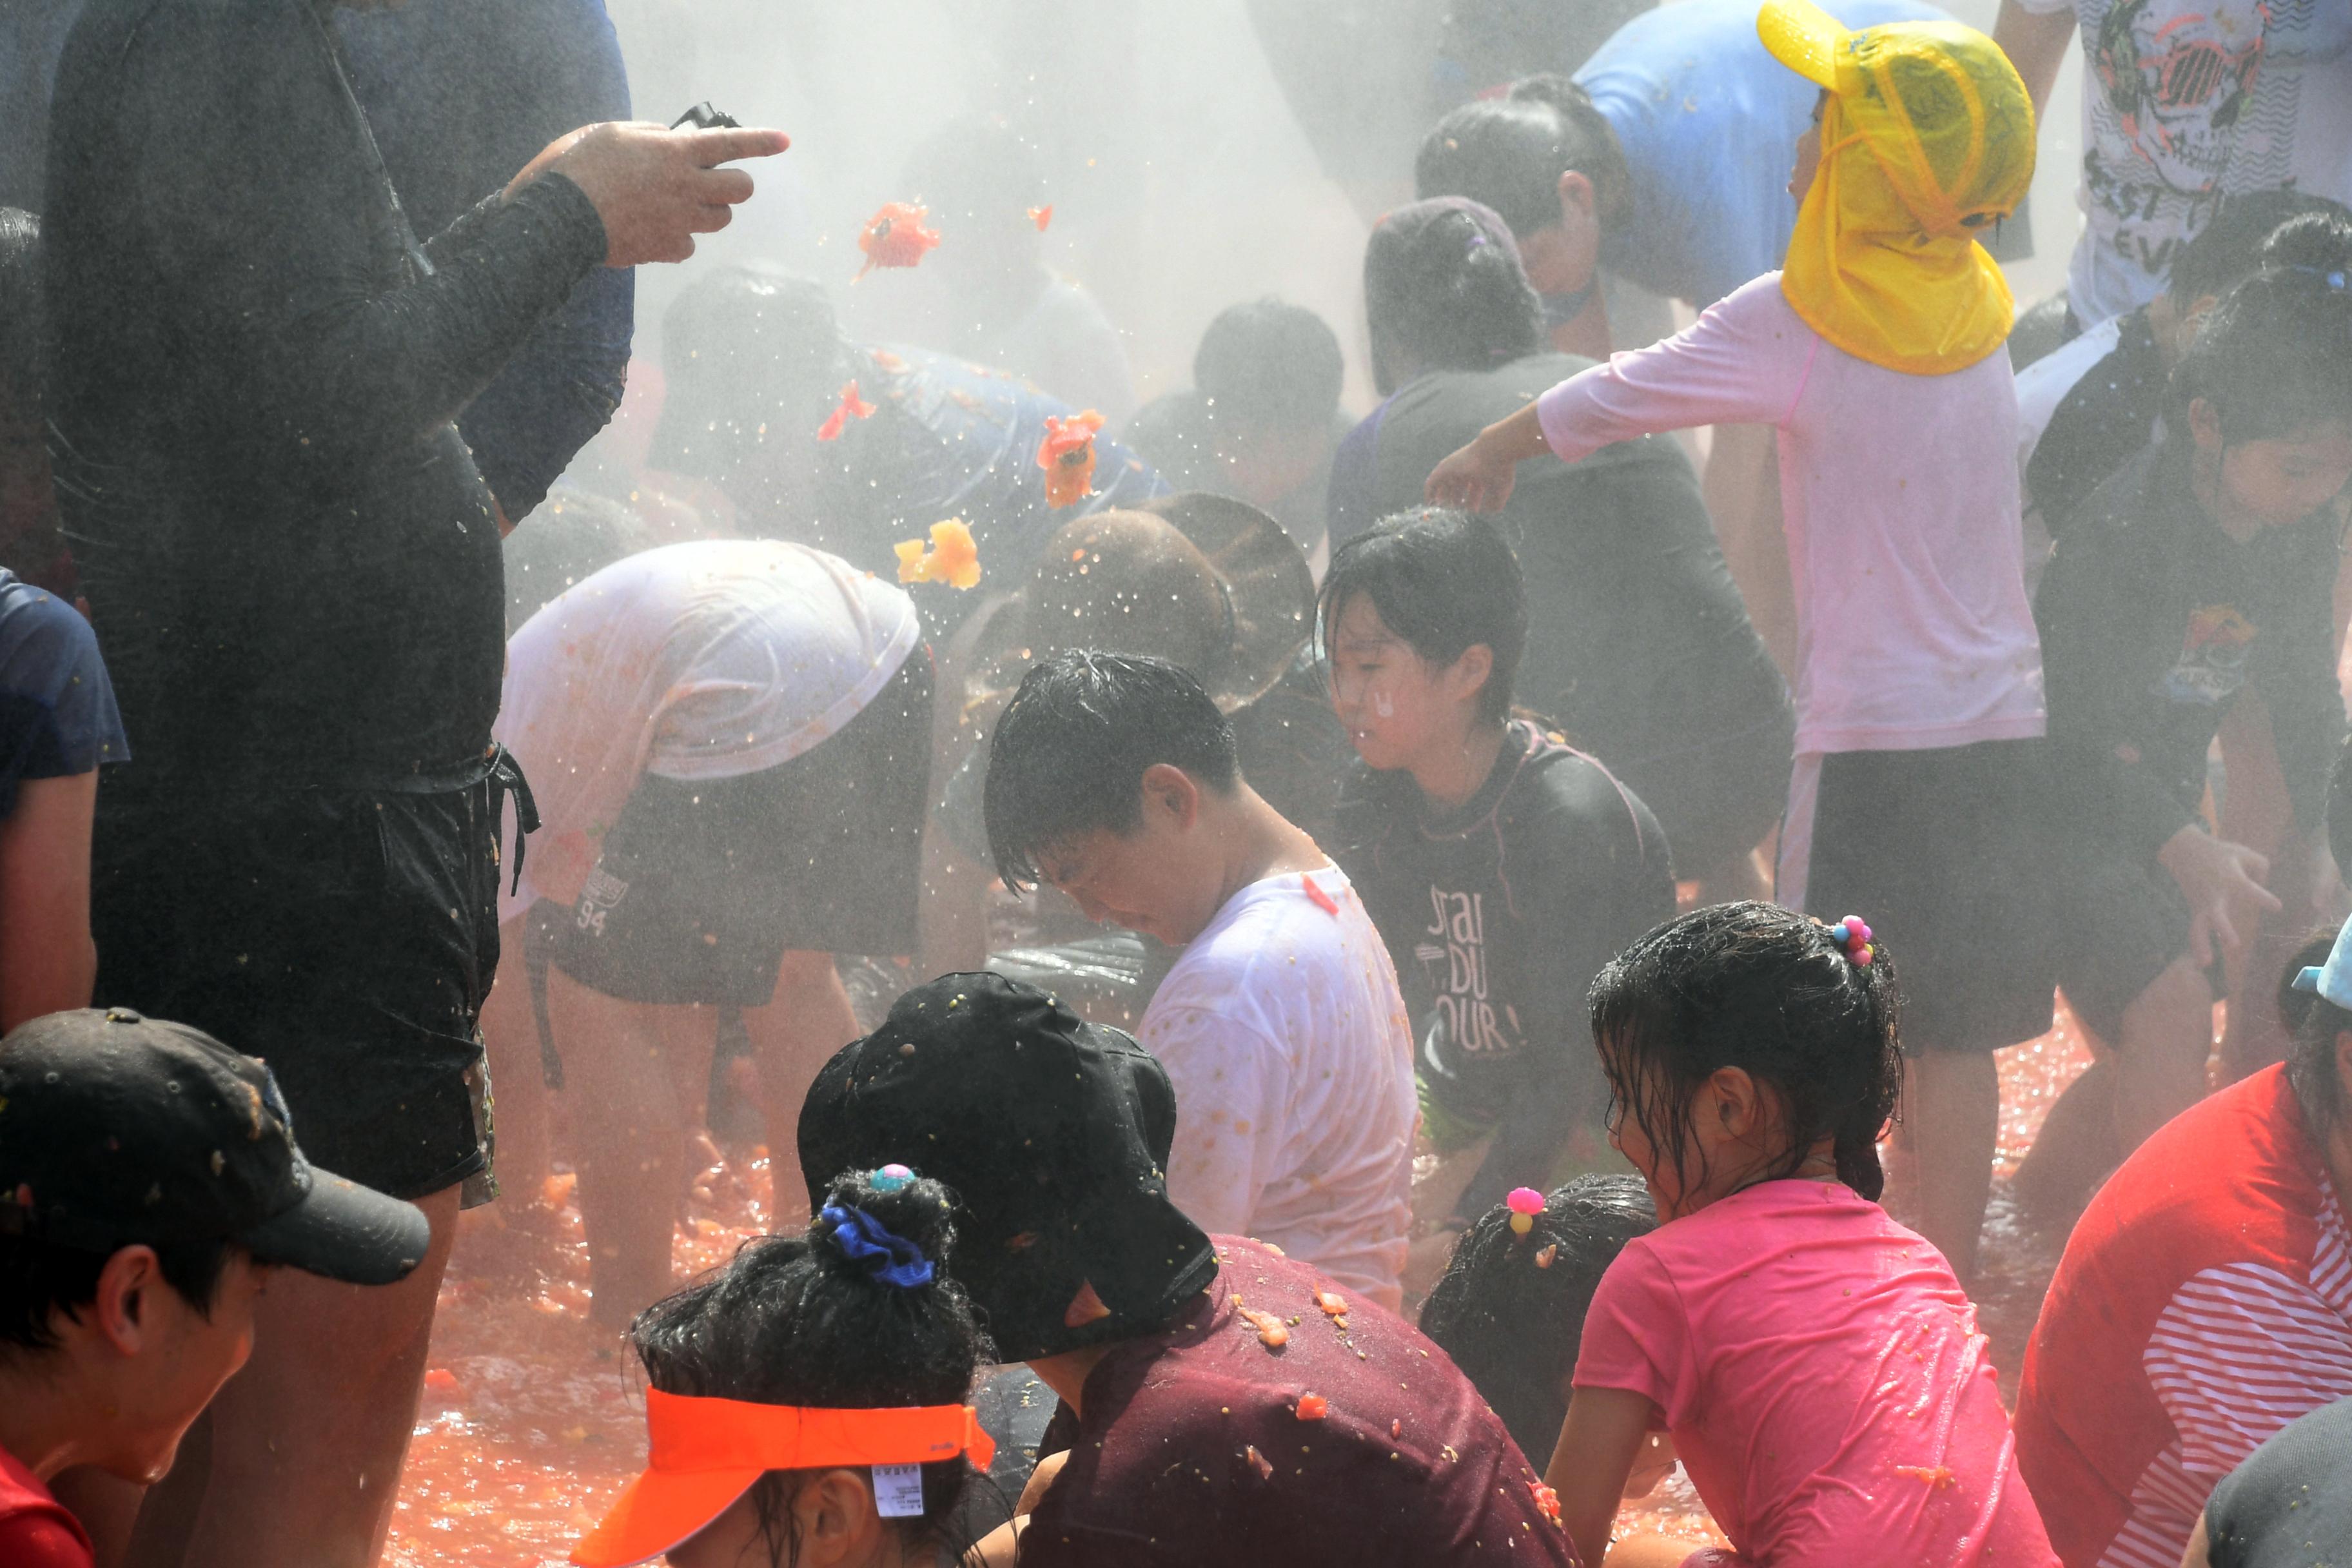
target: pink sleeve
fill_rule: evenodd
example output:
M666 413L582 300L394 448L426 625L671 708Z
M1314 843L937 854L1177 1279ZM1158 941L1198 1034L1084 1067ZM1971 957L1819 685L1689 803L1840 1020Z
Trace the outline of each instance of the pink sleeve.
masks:
M63 1510L40 1510L17 1513L0 1521L0 1563L8 1568L95 1568L92 1550L78 1526L63 1516Z
M1572 1386L1613 1389L1640 1394L1660 1408L1670 1426L1678 1425L1694 1402L1687 1319L1679 1294L1649 1248L1638 1240L1627 1246L1607 1269L1587 1311Z
M1780 424L1789 416L1821 340L1785 306L1776 273L1751 282L1706 310L1689 328L1649 348L1620 354L1549 389L1538 399L1538 417L1547 443L1559 459L1573 462L1607 445L1645 435L1717 424Z

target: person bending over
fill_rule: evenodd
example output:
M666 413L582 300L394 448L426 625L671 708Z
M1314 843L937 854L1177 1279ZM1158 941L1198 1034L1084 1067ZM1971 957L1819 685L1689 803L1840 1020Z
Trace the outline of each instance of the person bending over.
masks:
M1227 307L1204 330L1192 363L1193 386L1161 395L1139 410L1122 433L1127 443L1179 490L1201 489L1247 502L1272 514L1318 570L1328 559L1325 505L1333 455L1352 423L1339 409L1345 360L1330 326L1313 310L1269 298Z
M2170 374L2219 300L2261 268L2263 244L2284 224L2315 212L2347 213L2339 203L2287 190L2260 190L2228 196L2212 220L2179 247L2167 273L2166 289L2143 306L2092 328L2017 374L2021 469L2028 510L2053 539L2095 489L2159 436Z
M1973 1307L1937 1251L1881 1210L1877 1142L1895 1106L1902 1064L1895 1026L1899 979L1882 934L1852 917L1832 928L1772 905L1739 902L1696 910L1647 934L1606 969L1591 989L1591 1026L1613 1091L1613 1141L1643 1178L1656 1207L1657 1229L1629 1241L1604 1276L1585 1317L1569 1408L1546 1476L1589 1568L1673 1568L1689 1557L1688 1543L1639 1536L1612 1544L1612 1524L1634 1469L1654 1464L1648 1438L1663 1428L1740 1563L1760 1568L1838 1562L1952 1564L1954 1568L2056 1568L2047 1534L2019 1474L2008 1417Z
M803 1233L757 1237L695 1285L652 1305L631 1322L626 1338L645 1374L650 1460L570 1556L580 1568L625 1568L660 1556L677 1568L916 1567L952 1563L967 1542L951 1539L959 1502L993 1448L969 1403L976 1372L992 1352L970 1301L947 1269L956 1233L949 1191L893 1165L838 1176L811 1194L820 1210Z
M1486 430L1429 475L1429 501L1494 511L1510 501L1519 464L1549 454L1570 461L1629 437L1724 420L1772 423L1778 430L1791 579L1799 586L1796 755L1779 844L1778 901L1831 917L1866 908L1908 933L1913 957L1906 1011L1916 1113L1898 1127L1921 1227L1965 1279L1973 1274L1998 1130L1999 1082L1992 1052L2050 1027L2053 966L2038 903L2047 878L2037 815L2046 764L2039 646L2023 584L2012 377L2002 346L2013 312L2006 281L1974 237L2023 197L2031 178L2031 118L2021 84L1990 39L1951 23L1893 23L1850 34L1808 0L1772 0L1757 24L1775 55L1818 88L1819 125L1799 141L1790 188L1804 198L1784 269L1747 284L1669 341L1583 372Z
M1424 1283L1454 1237L1512 1188L1545 1184L1564 1158L1589 1166L1601 1160L1605 1091L1581 1013L1591 978L1634 937L1673 915L1676 900L1666 837L1646 806L1602 766L1510 710L1528 625L1517 565L1493 523L1465 514L1426 510L1392 518L1340 548L1321 590L1320 618L1335 709L1361 758L1342 797L1338 854L1384 938L1412 1011L1424 1133L1444 1154L1486 1146L1443 1233L1416 1245Z
M1183 950L1145 1012L1139 1034L1190 1110L1166 1170L1173 1201L1206 1230L1261 1237L1394 1310L1406 1248L1413 1121L1412 1045L1393 965L1351 882L1312 839L1270 807L1240 773L1232 726L1194 677L1165 660L1075 650L1031 668L996 724L982 798L991 854L1009 889L1045 880L1072 898L1090 920L1109 921Z
M1462 1234L1444 1274L1421 1309L1420 1328L1464 1370L1504 1422L1523 1452L1549 1454L1564 1421L1586 1315L1605 1272L1627 1243L1655 1229L1657 1220L1650 1195L1638 1175L1585 1173L1547 1195L1517 1192L1485 1213ZM1663 1434L1653 1434L1635 1467L1636 1485L1675 1462Z
M311 1167L296 1143L284 1101L268 1068L192 1028L117 1010L54 1012L0 1037L0 1563L14 1568L91 1568L93 1550L81 1523L51 1495L47 1483L77 1466L143 1486L164 1477L192 1425L251 1354L263 1285L281 1268L354 1287L383 1287L411 1274L428 1254L426 1216L414 1206Z
M797 1107L818 1064L858 1030L835 966L835 952L909 956L916 951L921 815L928 780L933 671L908 595L809 547L775 541L705 541L644 551L595 574L541 609L512 639L498 735L543 784L539 848L500 900L516 951L502 984L544 975L549 1039L575 1096L581 1184L597 1321L617 1327L669 1288L673 1231L691 1178L687 1140L702 1123L719 1006L740 1007L758 1059L772 1157L788 1160ZM540 1070L530 1058L510 1063L512 1077Z
M1262 1241L1204 1234L1170 1200L1175 1146L1198 1125L1156 1059L1121 1032L1084 1023L1045 993L985 973L944 975L901 996L882 1028L841 1051L819 1076L800 1118L800 1164L813 1198L835 1180L825 1173L908 1163L953 1194L959 1243L950 1266L1004 1359L1026 1361L1061 1401L1015 1523L983 1542L982 1563L1032 1568L1274 1561L1301 1568L1361 1568L1364 1563L1570 1565L1574 1555L1519 1449L1466 1378L1424 1338L1360 1290Z
M666 386L647 461L653 468L715 483L733 504L742 534L794 539L836 554L863 570L895 574L895 545L952 516L971 528L987 583L1018 582L1055 529L1075 513L1050 506L1037 455L1050 418L1072 415L1073 406L1000 370L920 348L851 343L824 288L810 279L727 268L688 285L665 312L662 348ZM1074 507L1083 514L1139 504L1167 489L1150 468L1106 434L1096 438L1092 490ZM943 640L977 607L978 595L928 582L913 592L929 627ZM853 383L866 416L843 412Z
M2263 271L2230 293L2174 371L2164 437L2097 488L2063 534L2037 596L2070 871L2062 879L2058 977L2072 1005L2108 1052L2066 1091L2021 1175L2023 1194L2070 1214L2106 1170L2205 1092L2217 964L2240 958L2265 912L2281 907L2268 858L2208 830L2200 816L2211 741L2245 692L2260 698L2270 718L2260 762L2283 778L2303 850L2289 849L2294 865L2325 864L2321 833L2330 763L2346 729L2331 614L2341 523L2334 503L2352 474L2352 289L2339 286L2352 266L2352 218L2315 214L2282 228L2266 247Z
M1761 883L1750 854L1771 828L1785 795L1794 721L1784 683L1755 631L1726 567L1689 465L1671 440L1634 438L1606 446L1574 464L1531 466L1498 522L1524 570L1530 639L1518 686L1521 700L1609 766L1654 808L1675 848L1678 875L1751 891ZM1350 435L1335 464L1331 507L1334 549L1382 517L1420 507L1430 474L1457 447L1590 361L1544 351L1536 301L1500 216L1471 201L1444 197L1403 207L1383 218L1367 243L1364 280L1377 382L1389 399Z

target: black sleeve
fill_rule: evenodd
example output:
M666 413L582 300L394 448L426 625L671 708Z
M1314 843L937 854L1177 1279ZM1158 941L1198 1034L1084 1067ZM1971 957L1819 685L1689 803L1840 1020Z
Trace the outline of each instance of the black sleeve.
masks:
M1556 800L1539 836L1544 841L1575 847L1575 856L1531 864L1529 922L1543 972L1556 982L1538 988L1524 1003L1525 1082L1496 1127L1486 1157L1457 1205L1456 1217L1472 1220L1502 1201L1513 1186L1544 1184L1572 1127L1597 1115L1607 1091L1585 1012L1588 991L1600 970L1642 933L1672 917L1676 903L1664 835L1645 804L1587 763L1577 805Z
M2126 845L2151 862L2166 841L2195 818L2157 772L2141 759L2155 749L2135 730L2134 713L2142 704L2150 679L2135 659L2146 595L2121 547L2120 531L2105 518L2078 519L2061 538L2038 590L2035 608L2042 646L2051 744L2070 807L2119 832Z
M2299 833L2309 834L2319 828L2325 815L2330 770L2346 731L2345 704L2337 675L2333 624L2333 590L2338 564L2332 518L2302 525L2312 532L2295 552L2284 578L2288 588L2273 626L2256 639L2250 673L2252 681L2270 712L2275 752Z
M117 107L140 161L131 186L157 270L187 303L183 351L232 402L214 423L222 458L325 484L452 421L605 253L605 235L592 204L567 178L548 174L504 203L494 195L425 244L431 276L387 276L384 187L319 25L300 5L283 2L228 15L226 7L165 7L124 53Z

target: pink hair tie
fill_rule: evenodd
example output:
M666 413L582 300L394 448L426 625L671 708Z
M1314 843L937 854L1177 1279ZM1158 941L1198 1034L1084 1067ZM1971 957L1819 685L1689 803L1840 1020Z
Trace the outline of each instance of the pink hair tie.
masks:
M1521 1187L1511 1190L1505 1202L1511 1212L1509 1226L1515 1234L1524 1236L1532 1231L1535 1215L1542 1212L1545 1206L1545 1195L1533 1188Z
M1873 963L1875 953L1871 944L1873 934L1870 927L1858 916L1850 915L1829 926L1828 931L1831 937L1857 966L1867 967Z

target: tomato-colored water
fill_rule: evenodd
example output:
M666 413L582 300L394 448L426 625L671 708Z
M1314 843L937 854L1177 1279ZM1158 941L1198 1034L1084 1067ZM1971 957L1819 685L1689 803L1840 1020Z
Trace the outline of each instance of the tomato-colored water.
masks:
M526 1234L511 1226L499 1205L468 1215L441 1300L423 1410L407 1459L387 1561L403 1568L523 1568L557 1563L643 1460L642 1404L615 1336L589 1325L586 1258L568 1175L550 1183L547 1234ZM1986 1239L1980 1309L2006 1380L2011 1380L2055 1259L2055 1244L2035 1238L2019 1225L2004 1192L1997 1192ZM714 1157L692 1197L675 1255L681 1276L721 1262L740 1240L763 1229L771 1208L767 1163L757 1156L737 1164ZM2004 1178L2030 1146L2052 1102L2089 1058L2071 1017L2062 1011L2051 1034L2000 1054L2003 1109L2000 1159ZM1720 1541L1679 1471L1645 1504L1624 1516L1624 1528L1661 1530L1702 1543Z

